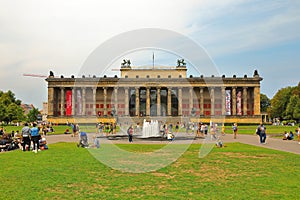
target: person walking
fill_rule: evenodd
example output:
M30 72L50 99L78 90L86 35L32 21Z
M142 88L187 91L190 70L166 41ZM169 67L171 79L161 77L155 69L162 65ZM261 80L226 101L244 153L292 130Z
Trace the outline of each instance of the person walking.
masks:
M31 140L30 139L31 130L28 125L28 123L25 123L24 126L21 131L22 133L22 139L23 143L22 148L23 146L23 151L26 151L26 146L28 147L28 151L30 151Z
M179 129L179 122L177 122L175 128L175 132L178 133Z
M238 138L237 137L238 127L236 123L234 123L232 127L234 136L234 139Z
M266 128L261 122L260 124L257 128L256 134L259 135L260 139L260 143L262 144L266 144Z
M132 124L128 129L127 131L129 139L130 144L132 141L133 143L133 129Z
M38 152L36 151L40 151L40 147L39 143L40 137L38 128L36 127L36 123L34 123L32 128L31 129L31 139L33 143L33 151Z
M211 123L211 124L210 130L211 140L213 140L217 139L216 134L216 124L215 123Z
M225 126L223 122L221 129L222 136L225 136Z

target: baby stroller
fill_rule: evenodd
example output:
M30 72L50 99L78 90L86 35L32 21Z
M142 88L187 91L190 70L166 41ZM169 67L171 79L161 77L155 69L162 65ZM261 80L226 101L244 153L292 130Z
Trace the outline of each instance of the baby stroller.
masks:
M87 135L86 132L80 132L80 139L78 145L77 143L78 148L79 146L82 147L87 148L89 146L88 141Z

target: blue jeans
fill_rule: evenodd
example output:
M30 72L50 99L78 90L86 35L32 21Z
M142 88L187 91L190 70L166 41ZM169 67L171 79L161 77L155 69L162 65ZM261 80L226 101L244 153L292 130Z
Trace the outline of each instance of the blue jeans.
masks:
M266 138L266 134L265 133L261 133L260 136L260 143L265 143Z

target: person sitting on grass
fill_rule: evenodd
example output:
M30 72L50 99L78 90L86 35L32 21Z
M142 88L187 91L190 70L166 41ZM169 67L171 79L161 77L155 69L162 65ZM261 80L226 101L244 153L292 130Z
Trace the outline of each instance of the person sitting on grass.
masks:
M294 135L292 131L291 130L287 138L289 140L293 140L294 139Z
M43 135L39 141L40 145L40 149L43 150L47 150L48 148L47 141L46 143L46 139Z
M64 133L65 134L70 134L72 133L68 130L70 129L66 129Z
M283 140L287 140L288 136L288 134L285 130L283 136Z
M219 135L218 138L216 142L216 146L221 148L225 145L223 145L223 142L220 137Z
M100 148L100 142L98 138L94 135L93 137L94 141L93 145L91 146L94 148L98 148L96 149Z
M170 141L172 141L176 138L175 137L170 131L167 135L167 139Z

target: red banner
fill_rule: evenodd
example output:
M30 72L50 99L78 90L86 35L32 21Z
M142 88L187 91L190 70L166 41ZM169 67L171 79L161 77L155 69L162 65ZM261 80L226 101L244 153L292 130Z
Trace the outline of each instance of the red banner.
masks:
M72 90L67 90L66 93L66 114L67 116L71 116L72 114Z

